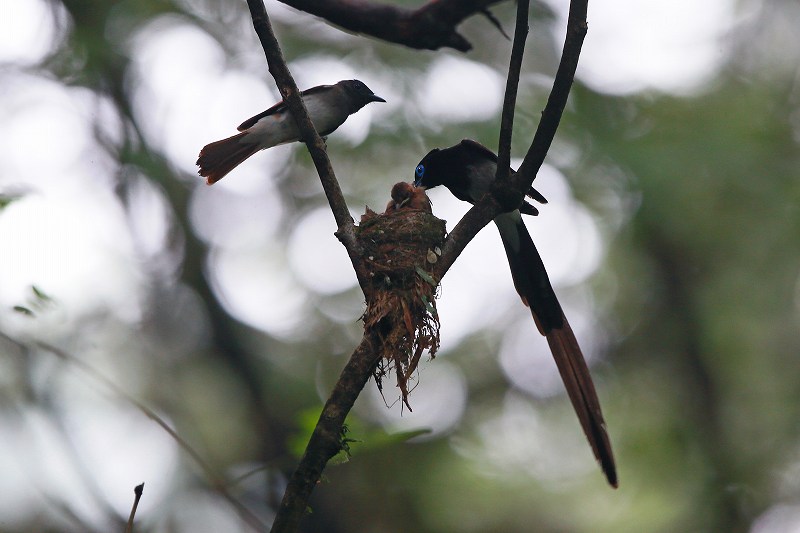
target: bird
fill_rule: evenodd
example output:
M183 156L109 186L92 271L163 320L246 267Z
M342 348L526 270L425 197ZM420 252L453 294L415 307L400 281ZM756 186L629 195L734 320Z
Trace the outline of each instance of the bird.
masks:
M221 179L249 157L261 150L300 140L300 133L285 101L280 101L265 111L246 120L237 128L240 133L219 141L208 144L201 149L196 164L199 168L198 174L206 179L208 185L215 183ZM372 102L387 102L358 80L343 80L331 85L320 85L301 92L304 103L313 124L320 136L325 137L342 125L349 116Z
M424 188L415 186L406 182L397 182L391 190L391 199L386 208L384 214L390 214L401 209L420 210L432 213L432 209L430 200L427 196Z
M522 214L535 215L539 213L536 207L524 200L519 209L502 213L494 219L506 252L515 288L525 305L529 307L538 330L547 340L570 399L595 456L611 486L616 488L618 484L615 461L596 391L586 362L574 333L569 324L549 279L543 262L522 219ZM470 139L464 139L459 144L443 149L433 149L419 162L414 173L414 185L428 189L443 185L460 200L475 204L489 191L495 178L498 162L496 154L478 142ZM525 195L544 205L546 200L540 193L531 187Z

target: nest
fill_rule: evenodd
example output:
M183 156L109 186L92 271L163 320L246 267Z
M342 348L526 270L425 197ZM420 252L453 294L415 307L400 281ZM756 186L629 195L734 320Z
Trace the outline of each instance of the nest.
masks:
M384 354L373 373L380 392L384 378L393 371L404 404L411 410L408 400L409 382L425 350L434 358L439 345L439 322L435 304L435 299L438 283L431 275L432 268L441 252L440 248L445 236L445 222L422 210L405 208L383 214L377 214L368 209L357 230L357 236L365 251L366 264L369 269L370 280L367 288L367 307L363 317L366 333L373 333L380 343L379 350Z

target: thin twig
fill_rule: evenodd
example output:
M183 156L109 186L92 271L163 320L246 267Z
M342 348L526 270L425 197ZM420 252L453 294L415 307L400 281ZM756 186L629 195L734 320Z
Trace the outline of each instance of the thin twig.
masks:
M242 519L256 531L265 531L266 527L254 514L229 493L225 483L192 447L154 411L126 392L115 383L88 364L59 348L44 342L37 342L37 347L49 352L77 368L97 382L101 383L114 393L135 407L146 416L151 419L172 437L179 447L196 462L207 478L211 486L231 504L237 511Z
M515 31L510 60L503 106L498 151L498 164L496 178L496 182L502 184L509 178L510 156L515 107L524 50L529 28L528 24L529 8L529 0L518 0Z
M134 488L135 499L130 513L126 528L125 533L132 533L135 514L138 507L139 502L143 493L144 483L142 483Z

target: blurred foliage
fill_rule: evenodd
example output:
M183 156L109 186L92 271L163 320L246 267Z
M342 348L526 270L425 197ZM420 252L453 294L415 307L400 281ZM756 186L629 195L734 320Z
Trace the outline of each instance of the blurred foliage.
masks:
M606 250L600 270L581 286L558 288L570 300L587 294L606 341L594 369L620 471L620 490L609 490L592 463L565 396L534 398L510 386L495 360L506 331L501 326L474 332L442 358L459 368L466 382L466 405L456 424L442 431L396 430L382 411L361 398L349 424L353 459L328 470L315 492L303 531L337 532L628 531L785 531L800 524L800 357L800 149L799 51L770 28L800 26L800 10L790 2L740 2L743 17L726 42L726 63L707 85L679 96L650 90L624 95L603 94L577 82L550 158L598 224ZM212 36L225 54L225 65L267 79L266 67L243 2L219 0L129 1L51 0L60 36L49 56L33 67L3 67L0 80L27 72L108 98L123 125L118 139L95 127L96 144L116 162L107 184L135 230L140 179L168 206L163 250L140 260L145 277L133 298L143 310L138 320L123 320L110 308L73 320L65 333L58 295L38 289L0 322L1 410L9 429L34 424L64 447L71 482L56 483L20 458L21 475L9 478L26 486L26 505L13 510L0 503L0 531L120 531L128 513L102 487L123 481L119 474L89 461L74 432L94 421L70 419L73 402L116 402L118 398L83 396L99 388L35 347L41 338L89 362L152 407L227 481L233 494L267 524L330 387L359 336L360 295L355 289L324 295L303 286L303 329L291 335L275 335L234 319L215 283L210 258L220 246L199 235L190 212L202 186L141 125L159 112L137 104L136 39L144 29L187 23ZM352 208L385 203L392 182L407 178L428 147L450 145L466 135L496 146L499 120L436 122L412 107L418 86L433 61L452 52L420 52L343 33L276 3L269 3L279 40L290 62L322 55L340 59L390 86L403 103L348 156L333 158ZM248 531L189 457L180 456L172 468L162 467L158 501L152 502L151 479L130 479L124 490L146 482L136 531ZM520 94L514 152L521 154L531 138L561 46L551 11L540 6L534 17ZM284 248L300 216L325 204L307 154L298 148L275 177L283 212L270 253ZM462 26L475 48L467 57L504 76L510 45L479 15ZM513 27L514 5L503 2L492 9L507 30ZM23 200L0 191L0 218ZM138 416L133 407L118 401L127 418ZM152 456L167 461L168 443ZM422 380L439 359L420 369Z

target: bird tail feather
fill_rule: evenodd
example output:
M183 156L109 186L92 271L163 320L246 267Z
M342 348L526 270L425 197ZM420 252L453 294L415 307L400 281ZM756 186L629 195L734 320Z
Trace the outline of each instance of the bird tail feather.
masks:
M545 335L572 404L588 441L610 484L616 489L618 482L613 454L599 402L589 370L575 336L566 318L564 316L562 327L552 329Z
M200 176L206 177L208 186L215 183L221 179L248 158L260 150L260 145L256 143L246 143L241 140L248 132L242 132L231 137L211 143L202 148L196 163L200 168L198 172Z
M592 449L610 484L617 488L618 482L613 454L599 402L589 370L577 340L565 316L550 282L545 267L532 239L519 214L502 214L494 220L501 235L511 270L514 285L524 304L530 307L532 316L540 333L546 337L569 397Z

